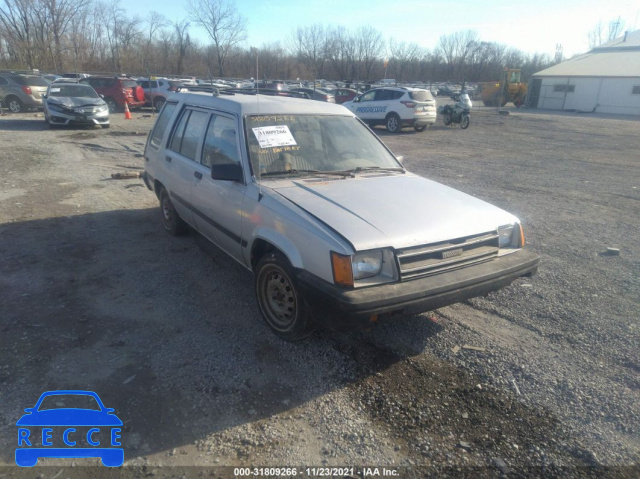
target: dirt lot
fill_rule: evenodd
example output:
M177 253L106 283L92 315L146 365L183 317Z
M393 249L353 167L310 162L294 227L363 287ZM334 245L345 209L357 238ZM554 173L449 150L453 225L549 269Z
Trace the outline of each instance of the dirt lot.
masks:
M40 114L30 113L0 117L0 461L0 477L84 477L89 475L145 477L233 476L233 466L296 466L299 476L314 475L301 467L352 466L351 476L361 477L368 467L386 467L403 478L445 474L451 477L637 477L640 446L640 242L640 198L639 119L515 110L506 117L489 108L475 108L469 130L437 126L426 132L378 133L411 170L501 206L522 218L529 247L541 256L539 276L520 280L501 292L362 332L343 334L321 331L302 343L288 344L271 334L261 320L254 300L251 274L195 234L177 239L162 230L156 198L139 179L111 180L110 173L142 171L144 140L155 118L136 113L131 122L114 116L111 130L75 129L48 130ZM123 421L124 469L87 469L98 460L58 460L44 460L33 471L13 467L18 418L45 390L92 389ZM619 248L620 255L606 254L608 246Z

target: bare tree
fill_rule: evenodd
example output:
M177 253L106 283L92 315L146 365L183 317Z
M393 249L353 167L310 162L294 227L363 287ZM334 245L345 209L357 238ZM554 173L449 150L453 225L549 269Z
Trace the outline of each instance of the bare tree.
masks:
M396 72L396 78L399 82L403 79L403 75L408 66L417 59L419 58L422 49L415 43L398 42L393 39L390 39L389 44L389 50L391 55L390 59L395 72Z
M619 17L616 19L609 21L606 30L601 21L588 33L589 50L590 50L616 38L621 34L624 27L624 21Z
M357 58L364 66L365 79L371 79L371 73L374 63L380 59L383 50L385 46L382 34L377 30L370 26L366 26L358 29L356 34Z
M34 33L33 19L35 6L33 0L4 0L0 7L0 22L9 39L12 41L14 49L22 58L30 69L35 67L34 56L34 43L33 39Z
M323 74L324 65L327 58L327 54L329 38L323 26L318 24L306 27L299 27L293 33L291 43L293 52L297 56L298 60L304 64L308 71L308 75L313 78L321 78Z
M151 46L157 34L160 30L168 25L167 19L159 13L155 11L150 11L145 21L147 27L145 35L146 35L146 42L142 52L142 65L145 70L149 70L149 58L151 55Z
M181 75L183 70L184 60L190 47L191 47L192 43L188 32L189 22L185 20L174 23L173 24L176 42L177 58L176 74Z
M246 19L237 13L236 7L228 0L188 0L187 6L187 10L193 21L197 24L201 26L206 30L213 42L220 76L225 76L225 63L232 49L246 39Z

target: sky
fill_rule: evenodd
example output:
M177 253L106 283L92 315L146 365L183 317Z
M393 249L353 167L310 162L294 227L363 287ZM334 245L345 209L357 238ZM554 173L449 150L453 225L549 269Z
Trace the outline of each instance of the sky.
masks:
M475 30L482 41L491 41L514 47L529 54L540 53L554 55L557 44L561 44L565 58L588 51L588 33L601 21L605 25L619 17L625 24L623 31L640 29L640 0L539 0L533 1L499 0L258 0L236 0L235 4L239 13L247 19L247 41L244 46L260 47L264 44L279 42L285 46L296 28L317 24L336 26L341 25L353 30L362 26L370 26L380 31L386 41L392 38L400 42L414 42L425 48L433 49L441 36L464 30ZM138 0L120 3L128 12L144 19L152 9L173 21L189 17L184 7L188 0L178 2L167 0ZM192 24L190 34L204 43L209 41L206 33Z

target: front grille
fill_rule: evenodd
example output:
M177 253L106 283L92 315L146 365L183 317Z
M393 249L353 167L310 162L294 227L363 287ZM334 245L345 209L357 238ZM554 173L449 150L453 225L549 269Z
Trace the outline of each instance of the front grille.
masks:
M499 249L499 237L496 231L478 235L470 236L442 242L399 250L397 254L400 266L400 274L401 280L409 280L440 273L488 261L497 256Z

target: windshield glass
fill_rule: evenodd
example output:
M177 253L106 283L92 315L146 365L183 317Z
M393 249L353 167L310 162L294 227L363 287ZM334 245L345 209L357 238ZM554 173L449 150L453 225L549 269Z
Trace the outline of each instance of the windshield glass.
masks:
M93 88L89 86L77 85L67 85L53 86L50 89L49 96L56 97L71 97L94 98L98 98L98 95Z
M373 134L354 117L341 116L281 115L274 116L249 116L246 120L246 135L248 139L249 153L254 174L274 173L295 170L311 170L324 172L350 170L358 168L402 168L394 157Z

